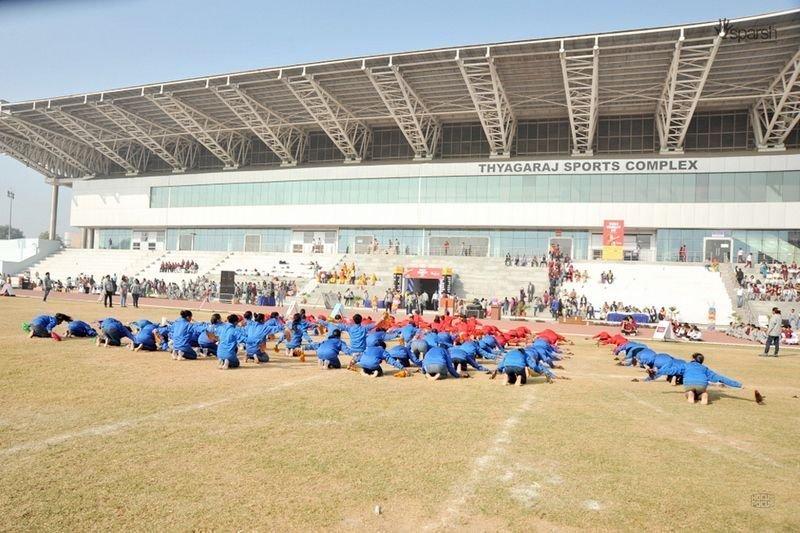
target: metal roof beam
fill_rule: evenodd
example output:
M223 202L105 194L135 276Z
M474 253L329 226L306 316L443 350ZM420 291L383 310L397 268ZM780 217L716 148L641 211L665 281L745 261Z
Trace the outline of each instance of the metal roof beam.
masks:
M53 165L55 158L48 152L44 152L53 158L48 162L46 158L42 158L43 153L36 154L36 147L23 139L0 132L0 153L4 153L16 159L22 163L51 179L56 179L63 170L58 169ZM40 148L39 152L43 152Z
M371 139L371 130L316 81L313 76L304 74L296 77L282 78L286 86L344 155L346 163L360 163L365 156L367 147Z
M75 141L67 137L22 119L16 116L7 115L2 118L2 123L17 134L61 160L63 164L73 167L84 174L90 176L107 173L107 165L104 165L99 153L87 146L82 144L78 145Z
M301 159L307 136L305 132L290 123L282 117L272 111L249 95L236 85L223 85L212 89L227 107L274 153L280 158L282 166L296 166Z
M172 147L168 144L165 137L170 133L166 130L160 129L120 106L108 101L103 101L94 104L94 108L123 131L172 167L173 172L183 172L192 165L196 151L196 146L191 142L182 142L179 136Z
M219 133L211 134L206 130L211 129L222 130L221 124L169 93L146 94L147 99L154 104L165 114L178 124L184 131L193 137L206 148L225 165L224 169L235 169L244 163L249 145L244 137L235 132Z
M478 116L490 146L490 157L499 158L510 158L513 139L516 132L516 120L494 63L494 59L490 54L490 48L487 47L485 56L472 58L461 58L458 51L456 55L456 60Z
M591 53L580 52L572 53L566 51L562 42L559 52L562 74L573 143L572 156L592 156L598 117L599 45L596 37Z
M441 130L441 126L439 122L431 113L402 75L397 66L390 64L386 66L364 68L365 73L371 82L413 150L417 160L429 160L433 158Z
M71 134L100 153L126 171L126 175L132 176L139 173L144 153L141 149L137 150L133 149L130 142L126 142L120 147L120 141L112 138L108 139L107 133L101 128L96 125L72 115L60 109L51 109L42 113ZM122 156L118 151L121 147L126 152L126 156Z
M668 73L657 108L655 120L659 136L661 153L682 153L685 136L704 87L721 42L724 37L724 31L719 34L710 42L686 44L683 29L681 29L680 36L676 42Z
M752 111L754 131L758 150L763 151L785 150L784 142L792 130L800 121L800 50L798 50L784 67L766 91L767 96L760 98L755 104Z

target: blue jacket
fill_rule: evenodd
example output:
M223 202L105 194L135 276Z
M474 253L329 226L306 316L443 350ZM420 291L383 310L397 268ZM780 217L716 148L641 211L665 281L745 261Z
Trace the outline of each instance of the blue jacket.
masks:
M366 346L375 346L381 341L386 342L394 339L399 336L399 332L395 331L396 332L377 331L373 331L367 335L366 340Z
M675 359L668 354L664 353L658 353L654 359L653 364L650 366L658 369L670 365Z
M170 337L172 338L174 350L185 350L187 351L191 349L192 323L181 317L172 323L170 330Z
M350 343L350 348L353 353L360 353L365 351L367 347L366 339L368 332L375 328L377 324L372 324L369 326L365 326L361 324L354 324L344 328L343 331L348 332Z
M452 376L459 379L460 377L448 352L448 351L441 347L437 346L432 346L427 352L422 362L423 364L423 370L427 371L430 365L445 365Z
M402 338L405 343L409 343L419 331L417 327L410 323L400 328L400 334Z
M411 361L411 363L418 367L422 365L422 363L413 353L407 346L402 344L388 349L388 354L397 360L402 360L407 359Z
M127 338L133 341L134 337L130 330L118 320L112 317L108 317L99 321L104 332L114 334L121 339L122 338Z
M206 348L212 347L215 345L215 341L211 340L208 334L210 333L216 335L216 329L222 325L221 323L215 324L208 323L206 327L202 330L198 338L198 342L199 346Z
M97 335L97 332L87 323L83 321L78 320L74 320L68 324L68 329L72 334L88 336L89 337L93 337Z
M498 348L497 341L494 336L490 335L486 335L478 341L479 346L490 351Z
M357 365L368 370L373 370L379 367L383 361L385 361L399 369L404 369L403 364L396 360L385 350L381 347L377 346L367 347L359 359Z
M340 352L349 353L349 348L346 343L345 343L339 339L330 338L319 344L316 350L317 357L321 360L335 360L338 356Z
M683 382L684 386L694 386L705 387L710 383L714 383L718 382L734 388L739 388L743 385L737 381L716 373L704 365L691 360L686 365L683 376Z
M508 352L500 363L497 368L498 372L503 372L508 367L518 367L522 368L526 367L531 368L535 373L547 375L552 378L555 376L552 372L542 365L540 364L532 357L524 351L519 349L515 349Z
M636 351L635 355L639 363L639 366L652 366L655 360L657 354L652 349L647 348L640 350Z
M246 334L243 328L239 328L229 323L225 323L218 326L216 332L218 339L217 358L221 360L236 358L239 343L246 341Z
M674 376L683 376L687 362L683 360L673 358L670 363L662 367L658 367L657 372L652 377L648 376L644 381L653 381L663 376L673 377Z
M141 344L151 348L156 349L155 341L153 332L159 327L155 324L150 323L141 327L138 331L134 336L133 341L136 344Z
M613 350L614 356L622 352L628 353L628 351L636 347L646 348L646 345L632 341L626 343L617 347Z
M31 326L33 327L44 328L49 334L57 325L57 319L53 316L43 315L39 315L34 318L31 322Z
M270 325L265 322L260 323L255 321L250 321L244 329L246 336L245 344L246 346L246 353L249 355L255 354L260 351L260 346L266 339L270 335L282 330L284 326L278 325ZM301 322L292 328L293 339L296 334L301 340L304 330Z

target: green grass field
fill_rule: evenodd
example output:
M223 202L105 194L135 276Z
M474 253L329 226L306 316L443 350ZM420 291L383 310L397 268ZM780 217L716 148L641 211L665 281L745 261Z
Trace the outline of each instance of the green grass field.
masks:
M763 391L767 403L761 407L752 400L752 390L716 389L711 406L687 405L679 388L662 383L632 383L640 371L615 366L609 351L579 337L562 374L572 379L548 385L538 378L524 387L508 387L479 373L469 380L428 381L418 374L406 379L364 377L350 371L319 371L312 356L305 364L278 355L268 364L218 372L214 359L175 362L165 353L135 353L119 348L100 349L89 340L29 340L19 326L43 309L92 321L107 315L98 304L0 299L0 405L0 530L364 530L407 531L459 529L520 531L589 528L604 530L800 530L800 355L796 352L776 360L755 357L755 349L702 345L709 367ZM113 309L122 320L176 315L166 309ZM686 356L698 346L668 345L672 353Z

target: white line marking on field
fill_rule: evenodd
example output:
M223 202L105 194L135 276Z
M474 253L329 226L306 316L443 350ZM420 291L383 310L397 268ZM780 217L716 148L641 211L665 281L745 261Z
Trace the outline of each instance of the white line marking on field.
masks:
M79 431L60 434L45 439L21 444L0 450L0 456L5 457L21 452L35 452L73 440L85 437L100 436L112 434L141 425L148 422L164 420L181 414L208 409L237 400L280 390L285 388L321 378L324 374L320 374L292 381L281 383L266 389L259 389L243 394L172 408L141 417L128 419L102 425L90 427Z
M587 500L583 502L583 507L588 510L592 510L597 511L602 510L602 507L603 508L601 503L595 500Z
M478 483L483 479L483 475L502 455L505 450L505 444L510 442L511 432L520 421L522 415L531 409L534 399L530 395L502 424L485 454L476 458L467 480L459 483L454 486L442 517L437 521L426 525L423 529L427 531L448 526L457 516L463 512L465 504L475 493Z

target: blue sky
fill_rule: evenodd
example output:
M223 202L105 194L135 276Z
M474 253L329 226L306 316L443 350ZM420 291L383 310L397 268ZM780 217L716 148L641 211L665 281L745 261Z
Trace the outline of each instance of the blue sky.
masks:
M544 1L461 0L457 1L304 1L115 0L0 0L0 99L14 101L76 93L239 70L371 54L487 42L621 30L729 18L800 7L800 0L703 1L673 0L657 3L631 0L575 3ZM0 222L8 218L8 203L4 191L11 187L15 192L14 224L31 237L48 228L50 193L41 176L6 156L0 156ZM60 234L69 228L70 190L62 187L58 228Z

